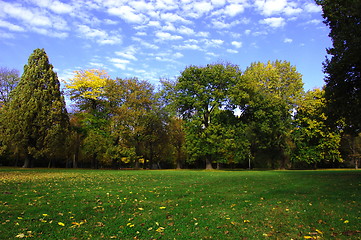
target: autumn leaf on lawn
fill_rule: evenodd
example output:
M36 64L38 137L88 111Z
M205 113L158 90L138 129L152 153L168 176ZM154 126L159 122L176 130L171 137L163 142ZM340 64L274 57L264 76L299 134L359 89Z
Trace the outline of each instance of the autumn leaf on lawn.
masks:
M58 222L58 225L63 226L65 226L65 224L61 222Z
M16 238L24 238L25 236L25 234L23 233L19 233L21 234L16 235Z

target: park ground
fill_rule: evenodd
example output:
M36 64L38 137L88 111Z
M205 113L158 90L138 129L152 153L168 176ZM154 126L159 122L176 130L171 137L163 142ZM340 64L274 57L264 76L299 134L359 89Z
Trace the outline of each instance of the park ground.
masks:
M245 171L147 170L131 171L109 170L38 169L0 168L0 231L2 239L32 238L37 239L223 239L361 239L361 211L360 207L361 191L361 171L351 170L285 171Z

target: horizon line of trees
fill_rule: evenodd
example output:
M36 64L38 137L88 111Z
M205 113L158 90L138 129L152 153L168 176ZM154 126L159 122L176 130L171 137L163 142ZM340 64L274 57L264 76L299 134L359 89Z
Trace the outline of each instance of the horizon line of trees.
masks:
M1 82L0 117L1 130L0 135L0 164L9 166L38 167L139 168L231 168L270 168L274 169L297 168L334 167L353 165L357 167L361 149L360 135L344 131L346 124L344 118L329 118L325 89L314 89L304 93L302 75L287 61L270 61L266 63L257 62L253 63L243 71L236 65L228 63L217 63L204 66L188 66L175 81L163 79L159 91L148 82L133 78L124 79L120 78L112 79L104 70L92 69L75 71L73 78L66 82L65 93L73 102L73 112L67 112L63 93L60 88L60 83L44 49L34 49L20 78L18 71L1 68L0 73Z

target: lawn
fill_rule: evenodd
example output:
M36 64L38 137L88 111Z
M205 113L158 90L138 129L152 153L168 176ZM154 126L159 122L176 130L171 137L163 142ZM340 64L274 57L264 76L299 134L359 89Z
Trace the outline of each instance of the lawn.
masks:
M0 239L34 238L39 239L221 239L361 239L361 171L213 171L170 170L150 171L30 169L21 169L1 168L0 173Z

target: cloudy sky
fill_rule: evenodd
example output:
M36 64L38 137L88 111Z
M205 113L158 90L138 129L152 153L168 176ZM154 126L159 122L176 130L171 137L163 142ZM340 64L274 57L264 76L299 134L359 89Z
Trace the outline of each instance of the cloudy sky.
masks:
M264 62L277 59L290 61L302 75L306 90L323 86L322 64L326 54L325 48L330 47L331 42L328 36L329 30L322 22L321 9L311 0L127 0L0 0L0 66L22 70L34 48L44 48L60 79L66 80L74 75L72 71L82 69L105 69L111 77L137 77L155 84L162 78L174 79L186 66L193 65L200 66L217 62L230 62L239 65L242 71L253 62L258 61Z

